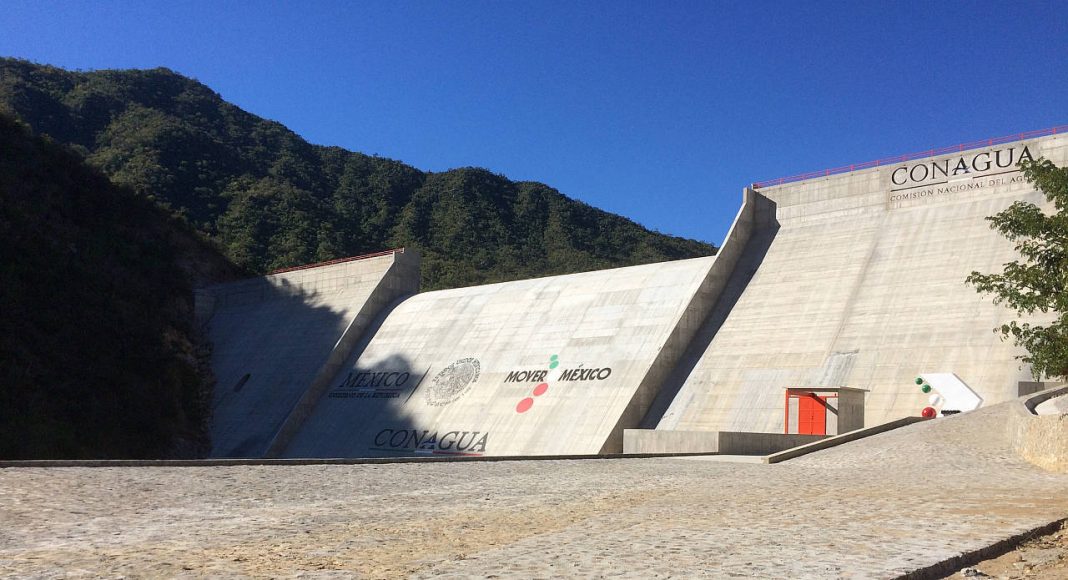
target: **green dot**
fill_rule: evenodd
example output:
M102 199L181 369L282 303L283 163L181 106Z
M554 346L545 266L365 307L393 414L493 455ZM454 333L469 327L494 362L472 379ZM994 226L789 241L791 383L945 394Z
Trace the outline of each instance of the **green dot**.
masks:
M922 377L917 377L915 380L915 384L919 385L923 384L924 380Z
M925 384L921 387L921 391L924 393L929 393L932 389L930 385Z
M558 355L554 354L555 355L551 355L550 360L554 362L558 360Z
M554 361L550 363L549 367L550 369L554 369L558 367L559 363L556 361Z

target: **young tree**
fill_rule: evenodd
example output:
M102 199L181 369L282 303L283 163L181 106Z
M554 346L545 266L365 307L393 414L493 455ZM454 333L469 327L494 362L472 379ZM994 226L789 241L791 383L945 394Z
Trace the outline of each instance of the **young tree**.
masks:
M1046 325L1014 321L994 329L1006 339L1010 337L1028 353L1020 359L1030 364L1036 376L1055 377L1068 377L1068 168L1058 168L1048 160L1024 161L1021 166L1027 179L1053 203L1054 211L1049 215L1033 204L1017 201L1007 209L989 218L992 228L1014 242L1023 260L1007 263L1001 274L983 274L973 271L966 281L980 292L994 294L994 303L1004 303L1022 316L1038 312L1055 314L1055 320Z

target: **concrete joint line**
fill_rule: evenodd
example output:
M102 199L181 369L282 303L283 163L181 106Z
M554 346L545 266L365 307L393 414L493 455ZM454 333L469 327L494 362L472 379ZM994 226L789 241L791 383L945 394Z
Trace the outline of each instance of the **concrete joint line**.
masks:
M872 260L880 244L888 217L890 212L885 212L880 219L878 227L865 256L862 267L853 281L847 300L841 310L841 314L833 336L828 344L824 356L825 360L838 350L837 344L846 325L852 317L855 304L859 293L864 286L864 282L870 273Z

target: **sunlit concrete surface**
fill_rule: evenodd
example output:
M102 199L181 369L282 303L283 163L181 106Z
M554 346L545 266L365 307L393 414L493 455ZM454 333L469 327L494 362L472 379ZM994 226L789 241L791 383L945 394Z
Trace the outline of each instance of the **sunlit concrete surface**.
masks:
M1058 134L745 191L738 215L717 256L423 293L400 300L417 289L417 262L398 255L306 270L211 289L198 296L198 310L215 345L214 457L368 457L410 455L541 455L622 452L624 428L665 431L783 433L785 388L854 388L864 392L863 425L871 426L918 414L930 402L913 381L916 376L957 376L988 405L1011 399L1035 381L1018 348L990 330L1017 316L963 282L972 271L994 272L1016 257L1012 244L990 228L986 218L1020 200L1047 205L1018 169L1018 161L1046 157L1063 166L1068 160L1068 137Z
M284 452L286 457L355 457L423 454L524 455L591 454L622 451L622 430L638 423L692 335L711 309L715 258L709 257L423 293L407 299L391 311L365 347L355 351Z
M648 419L645 426L660 429L783 432L783 388L846 386L867 389L865 425L872 425L919 413L929 400L912 381L920 373L955 373L990 405L1018 396L1018 381L1033 381L1029 368L1014 358L1023 353L991 330L1018 316L964 283L971 271L999 272L1005 263L1017 258L1012 243L990 228L986 219L1019 200L1049 206L1013 163L1025 158L1047 157L1063 167L1068 161L1068 137L1060 135L1016 142L758 189L755 194L775 203L775 220L759 223L748 244L728 286L731 291L716 307L716 312L683 362L690 371L664 391L675 393L662 415Z
M1068 515L1068 476L1044 472L1016 458L1005 441L1006 406L998 406L963 415L920 423L776 465L673 459L649 459L266 467L0 469L0 575L16 577L197 577L202 576L307 577L625 577L886 578L927 566Z

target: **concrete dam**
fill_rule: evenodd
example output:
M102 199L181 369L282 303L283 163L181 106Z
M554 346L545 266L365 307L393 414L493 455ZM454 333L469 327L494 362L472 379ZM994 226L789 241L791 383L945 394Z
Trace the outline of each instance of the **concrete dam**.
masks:
M717 256L471 287L419 293L419 254L403 250L306 267L197 291L197 318L212 343L215 375L213 457L328 457L596 455L623 452L626 439L653 441L653 450L693 452L692 438L719 433L781 434L805 426L814 399L825 408L829 429L849 430L918 415L933 399L913 381L924 376L950 400L954 380L985 406L1017 397L1036 378L1016 357L1023 353L991 330L1017 316L963 283L971 271L994 272L1017 256L1012 244L990 228L986 218L1021 200L1051 209L1017 168L1018 161L1043 157L1062 167L1068 162L1068 136L1043 134L914 156L746 188L735 220Z

